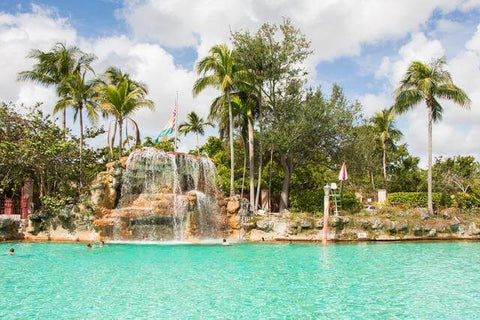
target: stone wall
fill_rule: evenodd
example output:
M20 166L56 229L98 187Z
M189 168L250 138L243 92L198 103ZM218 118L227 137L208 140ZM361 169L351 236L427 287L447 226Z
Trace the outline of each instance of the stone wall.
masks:
M338 241L360 241L375 240L380 241L411 240L460 239L471 240L480 239L480 216L463 213L459 210L454 208L446 209L439 214L431 217L426 209L399 210L394 208L381 211L363 211L354 215L331 216L329 220L329 232L328 239ZM255 217L254 225L248 235L250 241L274 240L321 241L323 232L323 217L302 213L291 213L286 211L282 213L273 213Z

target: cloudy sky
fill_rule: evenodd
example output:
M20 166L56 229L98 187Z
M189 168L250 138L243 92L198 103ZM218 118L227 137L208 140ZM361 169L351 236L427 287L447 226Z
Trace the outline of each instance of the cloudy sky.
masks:
M56 41L74 44L98 56L93 68L99 72L111 65L116 65L148 85L157 111L142 110L135 117L142 127L143 135L155 136L171 115L176 91L179 91L179 116L181 122L192 109L205 116L215 92L210 90L194 98L190 92L196 76L193 68L198 58L203 56L211 45L229 40L229 30L245 29L256 30L263 22L280 23L283 17L289 17L311 40L314 53L308 61L311 82L328 90L334 82L342 86L351 101L360 100L367 115L390 105L392 92L409 62L415 59L428 61L433 57L446 56L455 82L467 91L473 103L469 112L444 102L446 110L443 121L434 126L434 154L446 156L469 154L480 158L479 140L480 136L480 0L298 0L294 1L280 0L124 0L48 0L30 1L0 0L0 100L30 105L39 101L44 103L43 108L50 112L56 99L54 90L28 83L16 82L16 73L30 67L33 61L24 58L31 48L49 49ZM426 109L422 105L398 120L398 125L404 133L411 152L424 160L426 152ZM182 140L181 149L186 150L194 146L194 138L188 136ZM93 141L94 146L103 142ZM208 134L216 134L213 128Z

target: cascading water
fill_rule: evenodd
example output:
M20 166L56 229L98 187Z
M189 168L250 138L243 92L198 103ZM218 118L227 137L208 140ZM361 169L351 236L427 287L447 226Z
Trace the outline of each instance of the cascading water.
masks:
M216 171L215 166L210 159L179 153L167 153L161 150L153 148L142 148L132 152L126 161L125 170L121 179L120 195L113 216L116 220L111 231L111 237L115 240L172 240L209 239L221 237L219 212L217 202Z

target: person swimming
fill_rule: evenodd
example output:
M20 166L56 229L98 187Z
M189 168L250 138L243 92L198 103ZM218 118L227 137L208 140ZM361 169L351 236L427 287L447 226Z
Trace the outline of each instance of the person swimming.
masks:
M15 252L14 248L10 248L9 252L6 253L6 255L14 255L15 253Z
M224 238L222 242L222 245L225 246L231 246L231 244Z
M92 249L90 248L94 248L93 247L91 243L88 243L87 246L87 248Z
M102 248L103 248L105 243L102 239L101 241L99 247Z

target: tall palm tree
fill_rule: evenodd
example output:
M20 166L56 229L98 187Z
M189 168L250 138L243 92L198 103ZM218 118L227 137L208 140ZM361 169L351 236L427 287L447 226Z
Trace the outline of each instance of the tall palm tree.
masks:
M251 206L255 208L256 213L255 202L255 194L254 165L254 124L255 102L246 92L241 92L236 95L232 101L238 114L238 122L242 129L242 131L247 131L248 148L249 160L249 186L250 190L249 193L250 199L249 199Z
M127 81L129 85L130 90L137 88L141 88L146 94L148 90L146 85L140 82L133 80L128 73L124 73L121 69L112 66L107 68L103 75L95 80L98 87L99 87L101 92L103 90L100 88L110 85L116 86L123 81ZM116 118L113 124L113 134L111 128L111 122L109 123L109 127L107 135L107 142L109 149L110 156L110 160L113 160L114 156L113 148L115 144L118 123ZM125 124L125 133L128 140L128 120L132 124L136 137L136 141L135 145L137 146L141 144L139 125L130 117L127 117ZM102 109L106 115L108 115L103 107ZM120 130L120 135L124 135L123 134Z
M394 110L398 113L405 113L424 100L426 104L428 117L428 210L433 215L432 184L432 124L442 119L443 108L437 99L443 99L452 101L462 107L469 107L470 103L470 99L465 92L453 83L450 73L444 69L446 62L446 58L434 59L430 64L425 64L419 61L413 61L409 66L397 89L394 92L395 101Z
M387 151L387 145L389 141L399 139L402 135L401 131L394 127L394 119L395 115L391 107L390 109L385 109L379 112L376 112L371 120L374 127L375 131L379 133L379 137L382 144L383 156L383 169L384 181L387 181L387 174L386 167L387 157L386 159Z
M229 120L229 136L231 165L230 188L230 196L234 195L234 156L233 133L233 116L231 102L231 94L234 90L238 79L241 78L243 71L238 64L234 60L232 51L225 45L216 45L209 50L209 55L208 55L199 61L196 67L197 73L202 76L194 83L193 90L194 95L197 95L208 87L213 87L220 90L228 106Z
M187 121L180 124L178 128L179 133L186 135L191 132L195 133L196 137L196 142L197 154L199 154L199 143L198 141L199 135L205 135L205 128L208 126L212 126L212 124L196 114L197 113L193 112L188 113L187 117Z
M54 107L54 112L58 112L60 110L66 110L67 107L71 107L75 109L74 120L79 119L80 138L79 142L80 162L80 166L81 170L80 175L80 183L82 186L83 176L83 165L82 160L84 140L83 111L85 108L88 117L92 122L96 122L98 119L98 114L97 112L98 104L96 100L98 93L94 84L92 81L86 81L85 77L86 75L86 70L83 70L81 74L75 73L61 83L58 89L59 95L63 98L58 101Z
M125 77L115 84L99 84L101 93L99 98L102 110L107 114L114 116L118 127L119 137L118 151L119 155L119 160L122 156L123 142L123 126L127 120L131 120L136 129L137 135L137 144L139 144L139 135L138 126L134 120L131 117L135 112L141 108L146 107L153 110L154 106L153 101L146 98L148 91L146 86L132 80L128 77Z
M80 74L84 70L91 70L90 64L96 58L93 55L84 53L78 48L74 46L67 47L64 43L56 43L50 51L46 52L36 49L32 50L27 57L35 59L36 63L31 70L20 72L18 76L18 80L31 81L47 86L55 86L61 98L63 99L59 92L61 85L65 82L74 74ZM64 131L66 128L66 109L57 109L57 112L62 111L63 115L62 124Z

